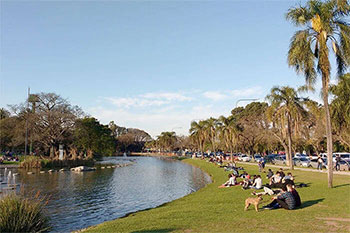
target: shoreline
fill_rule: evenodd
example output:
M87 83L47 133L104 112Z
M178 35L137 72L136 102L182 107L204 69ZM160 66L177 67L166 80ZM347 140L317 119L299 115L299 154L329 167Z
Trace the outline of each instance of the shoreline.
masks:
M173 202L177 200L179 200L187 196L197 192L205 188L214 182L214 180L211 174L205 171L199 166L197 166L193 164L188 163L188 162L177 159L174 157L180 157L178 156L173 156L168 158L168 159L172 159L177 161L182 162L194 167L198 168L210 178L211 182L208 183L203 187L199 189L184 196L173 200L168 202L166 202L157 206L148 208L141 210L131 212L124 215L115 219L107 221L105 222L114 221L120 219L126 218L140 212L148 211L150 210L159 208ZM104 222L96 225L93 225L89 227L77 230L72 231L74 232L84 232L92 228L101 224L106 223ZM131 156L143 156L158 157L162 158L164 157L160 155L152 155L144 153L143 155L128 155ZM165 159L167 159L167 157L163 158Z
M0 169L11 168L19 168L19 165L11 164L5 165L7 164L1 164L0 167Z
M262 215L253 211L243 211L244 203L245 198L250 197L251 190L243 190L239 187L234 187L223 189L218 189L217 186L227 180L227 172L213 164L202 160L196 160L188 159L183 162L198 167L212 178L212 182L199 190L183 197L150 209L142 210L127 215L123 217L76 231L97 232L165 232L176 231L181 232L186 231L203 232L203 228L207 232L228 232L277 231L290 232L297 229L307 232L313 231L326 232L330 230L329 226L324 222L318 225L312 224L313 220L317 217L332 218L334 212L339 213L339 217L350 221L350 211L344 210L343 200L350 201L347 194L350 189L350 184L347 177L335 174L335 188L331 189L327 192L323 192L327 189L326 173L322 173L312 176L306 171L293 171L297 178L306 183L310 181L311 187L298 189L302 197L304 207L291 211L278 210L274 211L264 211ZM294 218L299 218L290 225L286 225L280 226L280 221L288 221L290 217L289 213L295 213ZM254 164L245 165L245 169L251 174L257 174L257 166ZM271 219L273 227L265 224L267 218ZM235 220L235 229L232 228L232 221ZM343 229L350 229L350 225L345 225ZM268 197L262 205L269 201ZM280 218L275 218L277 213ZM251 218L255 219L252 224ZM321 205L316 203L322 201ZM264 177L264 184L267 179ZM343 222L336 222L341 225Z

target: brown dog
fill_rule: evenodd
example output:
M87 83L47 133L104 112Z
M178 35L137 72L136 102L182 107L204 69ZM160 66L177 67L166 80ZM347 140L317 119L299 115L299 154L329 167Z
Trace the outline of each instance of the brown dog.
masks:
M246 211L251 204L255 205L255 209L258 213L258 206L261 200L263 200L262 196L257 196L259 197L250 197L245 200L245 209Z

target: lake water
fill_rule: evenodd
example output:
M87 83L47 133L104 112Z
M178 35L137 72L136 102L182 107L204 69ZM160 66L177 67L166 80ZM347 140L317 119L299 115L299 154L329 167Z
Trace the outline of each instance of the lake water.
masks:
M133 165L125 167L104 169L99 169L95 171L78 173L68 171L42 174L38 173L30 175L23 171L19 170L20 175L16 178L18 182L24 185L25 189L38 190L43 194L49 196L50 200L47 206L47 212L51 218L52 230L58 232L65 232L80 229L124 216L128 213L149 208L152 208L179 198L196 191L211 182L210 177L199 169L178 161L168 160L152 157L110 157L103 160L102 163L128 163L131 159L135 161Z

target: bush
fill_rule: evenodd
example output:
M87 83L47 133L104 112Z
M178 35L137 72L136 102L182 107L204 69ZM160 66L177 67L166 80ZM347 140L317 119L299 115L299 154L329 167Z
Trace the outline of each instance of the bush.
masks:
M3 196L0 201L0 232L44 232L50 230L49 220L50 219L43 214L43 207L45 206L44 199L40 199L37 194L34 199L24 198L13 193Z
M90 158L78 159L67 159L63 160L55 159L43 158L36 156L26 156L22 162L20 163L20 167L23 168L29 169L30 168L59 168L66 167L87 166L93 166L94 164L94 160Z
M25 156L25 157L21 163L20 162L20 167L23 168L40 168L42 167L41 164L42 159L40 157L34 156Z

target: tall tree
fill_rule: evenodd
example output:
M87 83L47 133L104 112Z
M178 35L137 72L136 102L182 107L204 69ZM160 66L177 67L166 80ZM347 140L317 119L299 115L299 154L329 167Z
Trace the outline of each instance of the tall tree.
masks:
M77 120L75 125L74 134L74 140L73 144L79 149L87 152L91 151L97 155L105 156L108 155L112 155L115 151L115 141L108 126L100 124L95 118L87 117L86 118Z
M205 122L203 121L195 122L197 121L192 121L191 124L189 132L190 132L190 137L195 141L198 146L198 150L203 154L204 153L204 149L205 137Z
M235 147L236 147L238 139L238 135L240 131L240 129L234 118L231 116L227 117L221 116L219 118L220 126L219 128L221 137L225 145L225 149L231 153L231 161L233 158L233 152Z
M204 129L205 134L208 139L210 143L212 152L214 152L215 154L217 147L217 137L219 122L218 120L212 117L204 121L204 125L205 131Z
M275 134L280 140L282 145L285 147L285 141L287 141L287 145L286 156L290 169L294 169L294 166L292 158L292 131L294 126L298 125L298 121L302 120L302 117L306 115L306 111L302 105L303 99L299 98L296 90L287 86L282 87L275 87L271 89L271 93L266 97L269 101L271 105L268 112L270 116L270 119L273 119L273 124L277 121L281 131L286 133L287 140L283 137L278 136L275 132Z
M335 131L335 135L339 141L346 145L349 149L350 147L350 90L350 73L349 73L339 77L339 81L337 85L333 85L329 88L331 92L334 96L333 100L331 104L331 111L332 121Z
M301 6L289 9L285 17L297 26L302 26L306 28L296 32L292 38L288 54L288 60L289 66L294 67L297 73L303 73L306 79L307 86L310 88L314 85L317 77L317 73L321 74L322 80L322 89L325 112L327 140L328 174L328 187L333 187L332 142L332 132L328 98L331 65L329 51L333 50L336 59L338 75L342 74L350 64L350 26L346 19L350 12L350 7L347 0L330 0L325 2L317 0L310 0L305 6Z
M163 132L157 137L158 145L159 147L164 150L170 150L174 149L176 141L177 141L176 133L174 132Z

